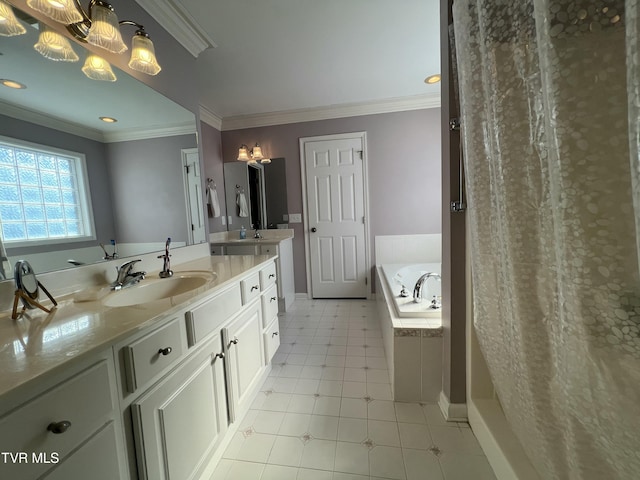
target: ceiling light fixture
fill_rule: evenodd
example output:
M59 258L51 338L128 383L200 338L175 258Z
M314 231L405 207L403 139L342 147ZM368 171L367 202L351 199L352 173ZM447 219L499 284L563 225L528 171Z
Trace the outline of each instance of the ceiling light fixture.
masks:
M0 35L5 36L11 36L20 35L26 33L26 30L22 24L16 18L11 6L1 0L0 1Z
M61 23L65 24L72 35L79 40L104 49L117 54L125 52L128 48L122 39L120 25L131 25L137 28L132 39L132 55L128 64L131 69L150 75L155 75L160 72L161 68L157 61L153 44L143 26L130 20L119 21L114 9L110 4L101 0L91 0L89 4L88 13L83 10L78 0L27 0L27 4L35 10Z
M14 89L24 89L28 88L24 84L8 79L0 79L0 84L6 87Z
M242 144L239 150L237 161L245 161L249 163L254 164L259 161L264 164L271 163L271 159L263 157L262 149L257 142L254 147L250 151L245 144Z
M433 84L437 83L441 81L441 75L439 74L435 74L427 77L424 81L427 84Z
M117 78L111 68L110 64L102 58L96 55L89 55L86 59L82 70L85 75L92 80L107 81L113 82L117 80Z
M39 28L40 32L38 41L33 48L46 58L54 61L77 62L79 58L67 38L44 24L40 23Z
M116 123L118 120L112 117L101 116L98 118L102 121L106 123Z

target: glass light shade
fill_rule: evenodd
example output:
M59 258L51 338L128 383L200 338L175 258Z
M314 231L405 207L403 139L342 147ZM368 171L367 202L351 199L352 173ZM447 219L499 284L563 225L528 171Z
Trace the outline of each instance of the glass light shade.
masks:
M118 80L113 72L109 63L97 55L89 55L86 60L82 70L85 75L92 80L107 81L113 82Z
M146 36L137 34L132 38L132 47L131 58L128 65L131 69L150 75L155 75L160 72L161 68L156 59L153 42Z
M263 158L259 161L263 164L267 164L271 163L271 159L269 158Z
M56 21L67 25L80 22L84 19L82 14L79 10L74 0L27 0L27 5L37 11Z
M239 150L239 152L237 160L242 161L249 161L250 159L248 153L248 151L246 145L242 145Z
M252 159L257 160L261 160L263 157L262 151L260 146L257 143L253 148L251 154L252 152Z
M87 34L86 39L88 43L105 49L114 53L121 53L127 50L127 46L122 39L117 16L114 11L105 6L95 4L91 10L91 26Z
M35 50L37 51L46 58L56 61L75 62L79 60L78 56L72 48L68 39L40 22L40 32L38 41L34 46Z
M11 6L0 0L0 35L5 36L11 36L20 35L26 33L26 30L22 24L16 18Z

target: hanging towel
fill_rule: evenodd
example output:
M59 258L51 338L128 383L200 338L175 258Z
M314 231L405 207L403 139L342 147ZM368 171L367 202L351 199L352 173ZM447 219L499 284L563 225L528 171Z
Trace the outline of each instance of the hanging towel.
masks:
M236 200L238 208L238 216L241 217L248 217L248 209L246 197L244 193L245 192L239 192L237 195L237 200Z
M207 186L207 205L208 213L209 217L217 218L221 215L219 201L217 191L214 183L212 186Z

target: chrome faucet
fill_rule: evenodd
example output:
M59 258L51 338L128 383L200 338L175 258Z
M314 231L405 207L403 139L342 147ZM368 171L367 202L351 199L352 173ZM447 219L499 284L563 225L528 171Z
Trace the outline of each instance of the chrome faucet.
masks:
M260 233L258 228L256 228L254 234L254 239L260 239L262 238L262 234Z
M159 275L162 278L167 278L173 276L173 272L170 268L170 258L169 249L172 238L168 237L165 246L165 255L160 255L156 258L163 258L163 268Z
M117 273L117 278L111 285L112 290L118 290L136 284L145 278L146 272L142 271L132 272L133 268L136 263L141 261L140 258L123 263L120 267L116 267Z
M416 303L422 303L422 291L424 286L429 278L433 278L437 280L437 281L441 281L441 276L434 272L427 272L420 277L417 281L414 288L413 297L413 301ZM436 305L438 303L432 303L432 305ZM435 306L434 308L439 308Z

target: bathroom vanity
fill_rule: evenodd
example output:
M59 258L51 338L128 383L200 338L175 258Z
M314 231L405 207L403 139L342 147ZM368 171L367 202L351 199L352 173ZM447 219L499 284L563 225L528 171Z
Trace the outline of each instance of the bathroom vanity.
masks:
M238 231L222 232L210 235L211 255L276 255L277 281L277 288L280 311L284 312L290 307L295 299L294 271L293 256L293 229L269 229L260 231L261 238L254 238L254 230L247 230L247 238L240 240Z
M3 312L0 324L0 451L10 453L0 460L0 477L16 479L188 479L209 478L222 451L270 370L270 361L279 345L276 263L272 255L203 257L174 266L174 284L185 288L154 286L169 279L152 278L116 293L97 286L58 297L59 306L49 314L32 310L14 322ZM145 303L135 303L135 288Z

